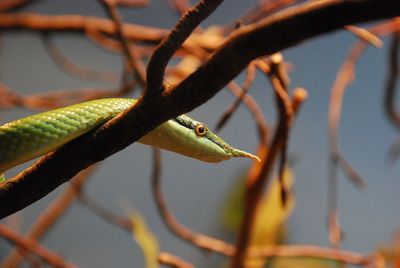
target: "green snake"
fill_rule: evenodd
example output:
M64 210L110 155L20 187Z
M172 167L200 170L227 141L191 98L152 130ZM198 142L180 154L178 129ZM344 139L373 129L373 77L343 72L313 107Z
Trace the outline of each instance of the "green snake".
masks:
M33 115L7 123L0 127L0 174L13 167L47 153L92 130L100 126L120 113L135 104L137 100L121 98L106 98L81 103ZM235 157L246 157L259 160L258 157L244 151L234 148L208 129L206 125L185 115L181 115L162 124L138 140L141 143L160 148L207 162L220 162Z

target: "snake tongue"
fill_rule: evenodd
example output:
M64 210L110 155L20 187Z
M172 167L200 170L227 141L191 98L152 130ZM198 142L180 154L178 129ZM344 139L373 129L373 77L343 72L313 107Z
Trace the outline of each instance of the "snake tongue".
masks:
M259 162L261 162L260 158L257 156L247 152L237 149L233 149L231 153L233 157L244 157L254 159L258 161Z

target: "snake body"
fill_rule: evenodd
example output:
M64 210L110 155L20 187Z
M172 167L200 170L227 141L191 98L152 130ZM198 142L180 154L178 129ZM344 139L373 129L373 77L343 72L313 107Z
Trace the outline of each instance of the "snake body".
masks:
M80 136L100 126L123 111L135 104L136 99L116 98L109 98L90 101L33 115L10 122L0 127L0 174L15 166L47 153ZM258 159L256 156L232 147L211 131L203 124L185 115L181 115L162 124L141 138L139 142L171 151L207 162L217 162L229 159L233 157L246 157Z

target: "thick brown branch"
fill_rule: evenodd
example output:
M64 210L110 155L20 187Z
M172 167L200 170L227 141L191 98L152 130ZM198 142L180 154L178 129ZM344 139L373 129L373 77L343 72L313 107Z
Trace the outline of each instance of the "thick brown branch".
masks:
M100 129L77 139L56 151L49 154L32 167L0 186L0 218L5 217L25 207L41 198L72 177L81 170L113 154L134 142L161 123L173 117L189 111L202 104L211 98L224 86L244 69L250 61L260 56L273 53L289 47L299 42L340 28L346 25L391 17L400 15L400 0L375 0L353 1L325 0L327 1L316 1L283 11L271 16L256 24L242 27L235 32L227 42L206 62L196 71L177 86L171 92L149 102L139 101L134 109L130 109L105 125Z

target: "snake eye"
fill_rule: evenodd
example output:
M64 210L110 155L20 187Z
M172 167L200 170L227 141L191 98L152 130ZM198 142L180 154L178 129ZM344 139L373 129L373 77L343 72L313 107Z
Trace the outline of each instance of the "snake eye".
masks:
M207 127L206 126L202 124L197 124L199 125L196 125L195 129L195 133L199 136L201 137L206 135L207 131Z

